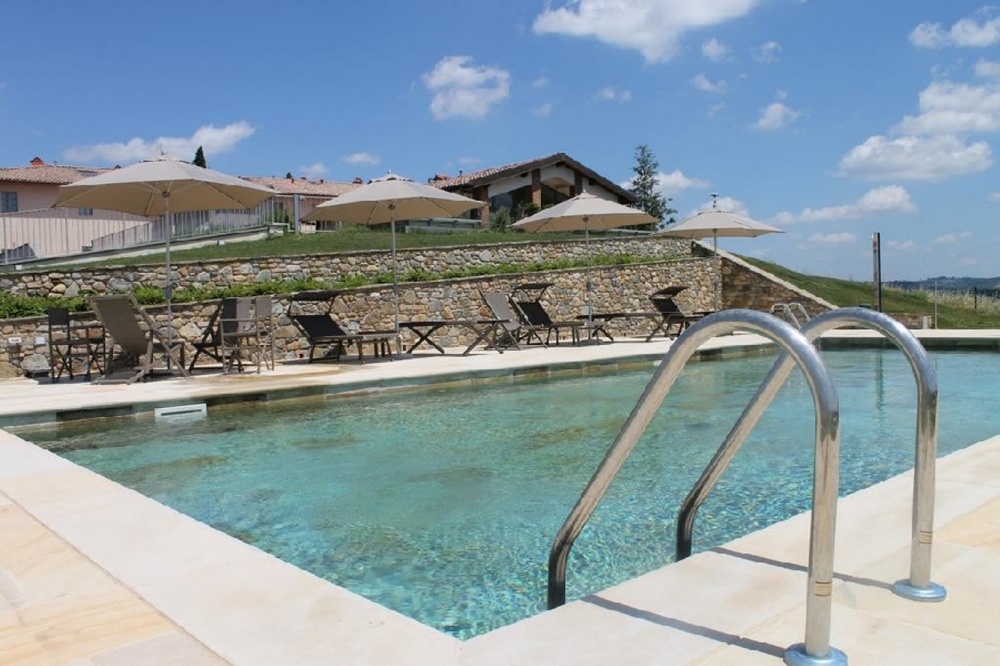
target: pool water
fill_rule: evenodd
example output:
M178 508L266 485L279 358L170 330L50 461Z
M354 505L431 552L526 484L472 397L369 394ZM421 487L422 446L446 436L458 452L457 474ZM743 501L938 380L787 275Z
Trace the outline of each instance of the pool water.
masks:
M73 425L27 435L30 439L82 465L330 581L459 638L469 638L537 613L545 609L547 560L554 536L635 404L653 372L649 369L618 374L314 401L266 403L212 410L206 420L157 422L150 420ZM676 517L681 502L773 363L773 356L752 356L689 364L574 547L568 564L567 597L575 599L667 564L673 559ZM811 393L797 372L781 392L699 513L693 537L696 553L810 509L814 426ZM842 496L913 467L916 389L910 366L896 349L824 353L841 398L842 428ZM934 353L940 386L939 451L942 455L1000 432L1000 414L989 406L1000 389L1000 363L993 353Z

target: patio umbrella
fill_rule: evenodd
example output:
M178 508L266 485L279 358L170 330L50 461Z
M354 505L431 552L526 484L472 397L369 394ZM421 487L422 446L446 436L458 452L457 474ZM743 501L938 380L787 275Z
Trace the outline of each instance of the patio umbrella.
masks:
M237 209L249 208L274 195L272 190L223 173L187 163L169 155L159 157L60 186L55 206L106 209L151 217L163 215L167 226L165 245L167 280L165 292L167 311L167 334L172 337L172 275L170 255L171 214L192 211Z
M396 219L403 220L442 217L456 217L476 208L485 207L486 203L472 199L390 173L335 198L320 204L303 219L313 221L334 221L367 225L390 224L392 257L394 324L398 345L399 327L399 293L397 269L396 234Z
M588 317L592 315L591 300L592 283L591 277L589 232L657 222L656 218L640 209L633 208L587 193L583 193L514 223L510 227L531 232L584 230L586 242L586 292Z
M713 195L712 207L698 212L686 219L654 234L657 237L677 237L698 239L713 236L713 252L717 252L717 237L754 237L771 233L783 233L783 230L770 226L747 217L730 212L717 209L717 195Z

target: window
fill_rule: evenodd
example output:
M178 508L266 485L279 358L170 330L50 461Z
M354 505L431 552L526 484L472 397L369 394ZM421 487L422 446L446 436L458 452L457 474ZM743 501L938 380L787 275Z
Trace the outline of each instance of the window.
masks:
M78 216L94 216L94 208L78 208Z
M18 212L18 201L17 192L0 192L0 213L14 212Z

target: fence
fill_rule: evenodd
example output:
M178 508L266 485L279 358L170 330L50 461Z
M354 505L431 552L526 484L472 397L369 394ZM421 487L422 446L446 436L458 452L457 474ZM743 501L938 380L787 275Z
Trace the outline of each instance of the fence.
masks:
M0 214L0 265L29 263L36 260L70 257L96 252L127 249L166 242L167 224L162 216L151 218L99 209L53 208L49 209ZM195 211L170 215L170 239L175 240L234 233L264 227L282 217L278 211L283 203L275 196L249 210Z

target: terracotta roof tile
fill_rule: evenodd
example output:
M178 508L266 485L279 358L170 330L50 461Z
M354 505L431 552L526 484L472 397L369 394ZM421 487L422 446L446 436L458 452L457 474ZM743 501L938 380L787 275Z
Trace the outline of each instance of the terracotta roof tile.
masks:
M110 168L102 167L72 166L43 164L36 166L8 167L0 168L0 181L30 183L51 184L60 185L72 183L87 177L94 176L107 172Z
M429 184L442 189L449 189L486 184L495 180L524 171L564 162L572 168L582 173L608 190L629 201L635 201L635 196L617 184L604 177L570 157L564 153L556 153L543 157L489 168L452 177L444 176L439 174L430 180Z
M330 198L344 194L358 187L358 184L351 182L329 181L312 181L301 178L294 179L270 177L245 177L245 180L273 189L277 194L295 194L311 196L322 196Z

